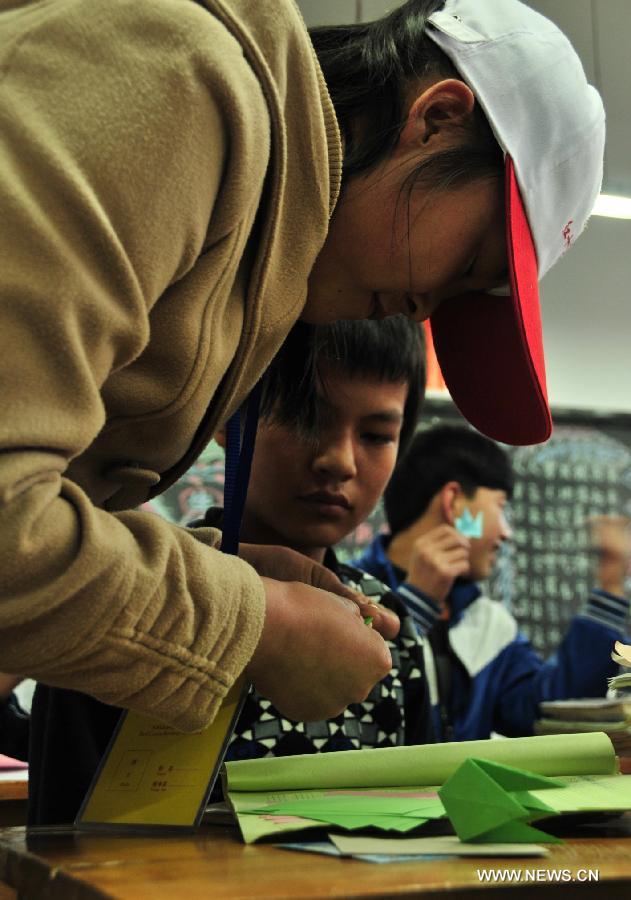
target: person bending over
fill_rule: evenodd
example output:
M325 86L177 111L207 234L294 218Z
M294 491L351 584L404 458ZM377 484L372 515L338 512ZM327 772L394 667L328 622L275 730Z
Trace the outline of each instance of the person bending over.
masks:
M240 546L240 558L219 552L219 533L206 533L207 543L139 507L175 482L194 462L222 422L244 403L298 318L314 324L403 313L419 321L430 316L445 378L470 420L503 441L539 441L549 432L536 283L582 231L602 182L604 111L571 46L555 25L516 0L411 0L376 22L307 31L293 0L253 3L248 0L141 0L90 5L78 2L24 0L0 6L2 201L0 315L0 655L4 671L35 679L28 820L33 825L72 821L122 710L132 709L189 732L208 726L241 673L288 715L318 720L365 696L391 667L385 639L396 633L395 618L375 611L373 630L364 628L358 602L332 574ZM296 652L280 652L275 635L282 631ZM478 335L467 358L461 336ZM486 387L511 384L510 395Z

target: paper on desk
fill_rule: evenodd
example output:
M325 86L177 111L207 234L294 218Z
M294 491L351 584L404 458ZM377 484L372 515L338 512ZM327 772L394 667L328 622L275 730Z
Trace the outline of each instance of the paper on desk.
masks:
M631 809L631 776L571 776L555 779L565 786L561 788L532 789L528 792L533 800L537 800L557 813L617 812ZM236 793L230 796L230 800L236 812L239 826L245 842L250 843L266 836L319 828L324 824L320 821L301 817L294 813L271 813L257 814L252 811L264 804L284 804L293 800L306 801L322 799L328 802L340 796L353 796L343 791L321 791ZM375 799L384 796L384 790L374 789L354 793L355 802L361 796L374 795ZM419 799L437 797L436 793L421 786L415 793ZM415 789L408 788L398 792L388 790L388 794L404 797ZM542 818L546 815L545 810L541 810Z
M396 863L408 861L425 861L435 859L444 859L444 856L435 856L426 854L418 855L369 854L354 855L342 853L334 844L329 841L286 841L273 845L279 848L302 852L321 854L339 858L344 857L353 858L365 862L381 864Z
M391 792L381 791L359 795L357 791L343 793L326 792L320 796L287 800L260 806L252 812L262 815L294 815L351 830L368 827L405 832L424 824L430 819L442 818L446 813L438 797L427 798L410 796L410 792Z
M18 769L16 770L4 770L0 771L0 782L4 783L23 782L28 782L29 778L28 769Z
M486 760L471 758L463 763L450 779L440 788L438 793L447 814L459 838L463 841L481 842L558 843L559 839L532 827L529 823L535 819L555 814L555 809L546 803L545 798L549 789L566 790L564 784L557 780ZM534 789L540 790L535 797L529 792Z
M157 827L173 827L191 829L201 821L208 796L247 691L247 686L243 677L233 685L211 725L199 732L182 734L172 726L133 712L125 713L112 739L77 817L76 826L80 828L116 829L127 828L140 831Z
M559 813L586 812L617 812L631 809L631 775L616 775L603 777L593 776L576 776L557 779L566 785L561 789L552 788L541 792L535 789L531 791L531 796L541 800Z
M535 844L506 844L500 843L478 844L464 843L457 836L410 838L381 838L330 834L328 839L345 855L417 856L457 856L480 857L490 856L515 857L549 856L549 851L545 847Z
M615 752L609 738L603 733L551 735L493 740L346 751L228 762L224 768L224 794L236 792L316 790L345 788L396 787L443 784L466 758L473 757L487 759L521 768L543 775L608 775L617 772Z
M332 820L339 816L347 824L350 820L348 810L354 808L366 814L369 807L372 811L368 825L374 824L376 814L380 812L378 804L385 802L387 808L389 803L397 816L402 808L396 805L397 801L413 799L418 808L426 802L424 820L437 817L439 812L436 790L429 790L425 787L408 787L403 789L353 789L273 792L237 792L229 794L229 800L235 811L244 841L250 843L266 836L317 828L321 828L326 824L335 824ZM328 805L330 811L323 820L312 819L298 813L302 810L323 809ZM365 800L366 804L360 810L359 803ZM346 815L340 815L340 809L346 810ZM273 812L273 808L284 812ZM385 824L393 825L391 820Z
M436 797L436 785L442 784L464 759L473 755L505 762L515 762L530 770L544 774L577 773L611 774L617 770L615 755L610 741L605 734L591 733L508 739L501 741L481 741L343 752L232 762L225 765L224 790L237 816L243 838L247 844L265 836L323 827L321 822L298 815L296 806L291 813L254 813L258 808L293 800L315 800L353 790L357 797L387 792L391 796L398 790L404 796L414 792L417 799Z

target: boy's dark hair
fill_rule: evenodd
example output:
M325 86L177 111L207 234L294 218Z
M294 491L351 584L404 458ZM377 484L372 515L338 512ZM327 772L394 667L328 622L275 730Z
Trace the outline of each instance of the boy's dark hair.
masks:
M383 382L407 382L408 388L400 437L399 454L403 451L415 430L424 396L426 375L424 331L422 326L399 314L380 321L364 320L343 320L327 325L315 326L297 322L265 375L261 405L261 416L291 425L317 438L317 384L326 391L326 387L317 375L321 362L334 364L342 374L353 377L366 377Z
M420 78L430 75L463 80L450 60L426 34L427 20L435 12L443 8L445 0L409 0L384 17L373 22L350 25L317 27L310 30L310 35L323 72L342 132L345 149L343 168L345 180L371 168L394 149L405 121L405 99L410 86ZM492 176L500 176L504 170L503 154L477 101L473 112L462 128L463 144L435 154L418 165L408 179L407 190L411 191L418 180L435 185L438 190Z
M458 481L468 497L472 497L476 490L481 487L505 491L510 498L514 484L514 474L508 454L497 443L468 427L455 425L441 425L419 431L415 434L405 454L398 463L384 494L384 506L390 531L393 535L412 525L426 510L434 496L450 481Z

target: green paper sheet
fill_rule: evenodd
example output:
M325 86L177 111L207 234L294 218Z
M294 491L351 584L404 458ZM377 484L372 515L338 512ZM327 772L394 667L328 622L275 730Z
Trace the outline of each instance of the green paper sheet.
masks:
M608 811L631 807L631 778L616 776L617 766L613 747L605 733L560 735L354 751L232 762L225 766L224 781L229 787L228 799L236 813L243 838L248 844L266 836L322 827L322 822L293 813L253 813L254 809L293 800L314 800L347 794L358 800L364 797L411 797L418 802L419 818L423 802L436 799L436 791L467 757L475 756L517 766L545 775L565 775L558 781L571 787L545 789L539 794L535 787L530 792L533 804L538 801L559 812L587 809ZM608 786L606 782L616 782L617 790ZM426 807L421 817L430 818ZM577 776L590 773L585 780Z
M610 812L631 809L631 776L573 776L556 779L566 786L530 792L533 800L540 801L557 813ZM292 799L301 801L335 796L335 792L315 791L277 792L236 793L230 796L230 800L235 810L244 840L249 843L266 836L322 827L322 823L293 815L262 815L253 813L254 809L266 804L281 803ZM361 794L383 795L384 791L376 789ZM419 795L429 793L426 787L417 788ZM414 788L408 788L401 792L409 794ZM546 823L540 823L544 829Z
M328 807L333 810L334 816L340 809L348 811L349 807L354 812L369 813L371 825L384 808L378 805L382 802L397 815L410 807L396 804L399 799L408 804L412 802L419 812L419 816L425 819L436 818L444 813L436 792L425 787L402 789L375 789L345 790L233 793L228 797L236 814L244 842L250 843L265 836L278 835L298 830L323 827L323 822L297 814L299 810ZM412 821L415 828L418 823L408 817L406 821Z
M523 770L511 765L502 764L489 759L473 757L466 761L468 764L473 763L478 771L482 772L487 777L492 779L493 783L514 794L520 793L529 798L528 792L533 789L547 790L555 787L559 788L565 786L560 780Z
M482 836L475 839L471 838L471 843L515 843L519 844L546 843L564 843L560 838L546 833L526 823L515 820L488 831Z
M613 812L631 809L631 776L614 775L602 777L594 776L571 777L559 779L566 785L563 789L551 789L540 792L535 789L531 793L533 798L540 799L558 813L589 812Z
M362 816L360 815L354 816L350 814L323 811L311 813L310 818L316 820L322 825L336 826L349 831L366 828L375 828L385 831L407 832L425 823L428 819L418 819L400 816L371 814Z
M609 738L603 733L551 735L520 738L347 751L228 762L224 768L224 793L263 791L287 791L338 788L395 787L443 784L466 758L472 757L488 759L544 775L613 775L617 770L615 753Z
M365 796L358 796L351 794L340 794L328 792L317 798L307 797L299 799L287 800L264 805L253 811L260 812L278 812L311 817L314 811L325 811L354 815L366 815L385 812L389 815L429 818L439 818L445 815L443 805L439 799L417 799L394 793L388 795L383 792Z
M424 824L431 818L440 818L446 815L440 799L420 800L408 797L394 796L384 796L382 791L377 796L327 795L316 798L285 800L256 808L251 812L261 815L294 815L352 830L363 827L372 827L405 832Z

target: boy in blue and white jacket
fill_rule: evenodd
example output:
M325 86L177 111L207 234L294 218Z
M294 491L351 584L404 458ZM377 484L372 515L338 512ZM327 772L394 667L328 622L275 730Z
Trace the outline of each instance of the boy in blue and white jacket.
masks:
M622 595L623 574L606 585L610 590L593 590L584 610L574 617L555 655L545 662L519 632L516 620L503 605L483 595L476 582L489 578L501 544L513 536L503 511L512 493L514 476L508 456L496 443L463 426L440 426L418 433L396 469L383 497L391 534L379 536L354 564L380 579L403 598L425 640L425 661L437 740L487 739L493 731L509 736L531 735L543 700L605 696L608 678L618 671L610 656L614 642L626 636L630 601ZM469 522L468 537L456 525L464 519ZM628 555L616 569L621 574L627 566Z

